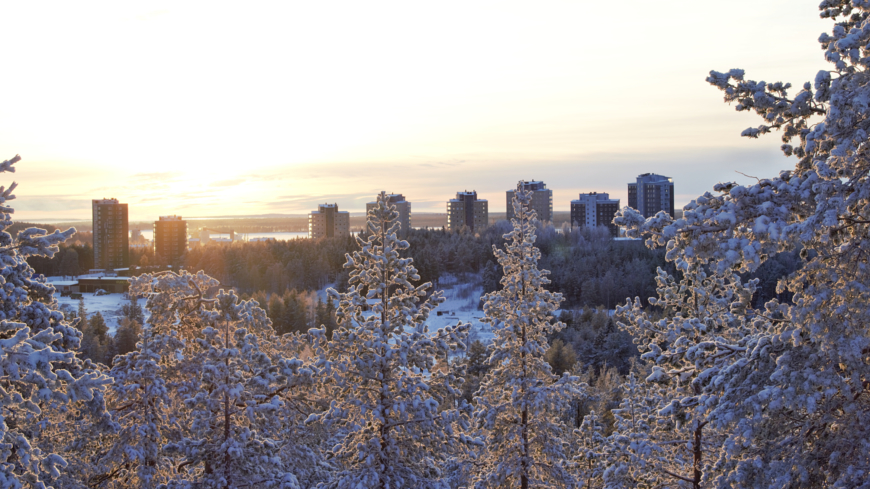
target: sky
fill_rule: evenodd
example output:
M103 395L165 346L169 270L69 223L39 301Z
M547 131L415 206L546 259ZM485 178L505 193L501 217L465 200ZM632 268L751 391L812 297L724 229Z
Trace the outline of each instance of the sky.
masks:
M626 183L648 171L674 177L676 204L681 207L720 181L750 182L743 174L771 177L795 164L780 153L777 134L754 140L738 137L743 128L760 124L758 117L734 111L705 79L710 70L746 69L747 79L803 84L827 67L817 39L832 23L818 18L818 0L644 1L465 1L459 2L3 2L0 57L5 72L0 83L0 159L22 155L15 175L3 175L2 185L18 182L15 220L90 220L90 199L115 198L129 205L130 220L149 220L168 213L190 217L308 213L320 203L338 203L340 209L358 213L380 190L404 194L416 212L445 212L446 201L459 191L474 190L490 202L490 212L504 212L506 191L522 179L543 180L553 192L555 211L566 210L580 192L607 192L627 206Z

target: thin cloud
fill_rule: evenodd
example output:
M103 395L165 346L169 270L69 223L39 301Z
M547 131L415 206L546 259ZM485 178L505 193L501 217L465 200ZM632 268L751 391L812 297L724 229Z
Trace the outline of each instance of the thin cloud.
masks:
M212 187L230 187L244 183L245 181L243 178L242 180L236 179L229 179L225 180L214 182L209 185Z

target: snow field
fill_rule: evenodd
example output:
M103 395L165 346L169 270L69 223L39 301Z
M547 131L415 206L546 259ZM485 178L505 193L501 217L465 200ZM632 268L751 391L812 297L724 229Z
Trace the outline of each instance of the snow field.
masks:
M122 312L122 306L129 303L129 300L125 298L125 294L110 294L101 296L97 296L92 293L83 293L82 296L89 319L95 312L100 312L104 319L109 330L109 334L114 335L123 317ZM62 298L60 292L56 292L54 296L58 303L59 307L67 306L77 311L79 303L79 299L73 299L68 296ZM66 281L66 277L46 277L48 283L57 283ZM140 301L140 305L144 307L144 301ZM148 313L145 310L146 318Z

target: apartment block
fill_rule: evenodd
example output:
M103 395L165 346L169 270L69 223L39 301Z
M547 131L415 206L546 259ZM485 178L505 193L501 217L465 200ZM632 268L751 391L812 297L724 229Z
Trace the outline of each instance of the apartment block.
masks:
M533 181L522 181L522 187L524 191L532 191L531 208L535 210L537 215L537 219L543 222L548 222L552 221L553 211L552 190L547 189L544 182L531 180ZM514 212L512 202L516 189L511 189L506 192L507 216L508 221L514 217Z
M620 203L619 199L610 199L608 193L602 193L592 192L590 193L580 194L578 200L571 200L571 222L573 228L587 227L606 226L614 237L618 235L618 227L611 222L619 209Z
M389 202L396 207L396 209L399 214L399 220L401 227L399 232L404 235L411 227L411 203L407 201L402 194L388 194ZM366 203L366 209L367 213L371 210L377 207L377 201Z
M108 199L92 200L92 211L94 254L94 266L98 269L126 268L129 264L128 217L128 205L119 203L118 199Z
M188 249L188 233L187 222L182 219L181 216L171 215L166 216L160 216L158 221L155 221L153 227L153 243L155 255L161 257L163 264L171 264L176 263L179 259Z
M312 211L309 215L309 237L313 239L328 237L345 237L350 235L350 219L348 211L339 211L337 203L332 204L325 204L319 205L317 211Z
M456 198L447 201L447 228L454 231L459 230L462 226L466 226L473 231L480 231L488 226L488 201L484 199L478 199L476 191L457 192Z
M652 173L645 173L638 176L636 182L628 183L628 205L638 211L645 217L652 217L660 211L665 211L674 217L674 186L672 178Z

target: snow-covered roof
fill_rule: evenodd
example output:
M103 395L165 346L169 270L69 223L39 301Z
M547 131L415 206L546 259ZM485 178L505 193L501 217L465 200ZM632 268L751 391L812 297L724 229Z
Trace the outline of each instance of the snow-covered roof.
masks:
M119 277L111 276L113 277L97 276L95 277L79 277L78 283L80 283L83 281L91 281L93 280L110 282L108 281L130 281L132 277Z

